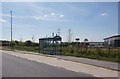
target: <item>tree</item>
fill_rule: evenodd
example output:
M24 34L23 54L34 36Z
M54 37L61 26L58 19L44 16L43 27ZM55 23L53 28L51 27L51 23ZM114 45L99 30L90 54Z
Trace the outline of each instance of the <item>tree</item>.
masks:
M19 43L16 39L15 41L16 45L19 45Z
M28 41L25 41L25 46L32 46L32 42L30 40L26 40Z
M12 41L11 44L13 46L17 46L17 43L14 41Z
M19 44L19 46L25 46L25 43L20 41Z

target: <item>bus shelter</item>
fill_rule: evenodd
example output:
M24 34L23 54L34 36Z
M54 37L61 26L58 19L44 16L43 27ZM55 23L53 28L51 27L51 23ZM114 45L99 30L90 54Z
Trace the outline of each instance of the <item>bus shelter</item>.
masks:
M39 53L48 54L54 55L55 54L60 54L61 50L61 48L62 38L59 36L53 36L55 37L41 38L39 40Z

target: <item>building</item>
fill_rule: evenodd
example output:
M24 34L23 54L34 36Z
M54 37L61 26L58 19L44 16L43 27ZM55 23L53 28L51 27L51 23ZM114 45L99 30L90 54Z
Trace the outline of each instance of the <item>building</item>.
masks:
M88 42L88 47L104 47L104 42Z
M120 35L116 35L114 36L109 37L105 38L104 39L104 43L105 47L111 46L114 47L120 47Z

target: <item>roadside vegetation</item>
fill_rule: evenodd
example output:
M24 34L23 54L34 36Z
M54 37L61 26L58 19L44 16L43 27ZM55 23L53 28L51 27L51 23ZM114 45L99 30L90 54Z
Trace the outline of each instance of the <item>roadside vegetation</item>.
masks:
M2 41L2 49L8 50L12 50L10 49L15 50L28 51L35 52L39 52L39 44L38 43L34 43L29 40L28 40L24 42L16 41L12 41L12 43L9 41Z
M120 62L119 58L120 56L120 49L118 48L96 48L98 47L92 48L86 48L88 49L84 48L79 48L79 50L75 50L77 49L74 47L72 48L63 48L62 51L62 55L70 56L81 57L95 59L107 61L116 62ZM69 51L69 52L66 51L70 50Z
M63 43L66 45L61 45L61 47L57 47L57 46L55 47L54 52L56 52L55 54L59 55L70 56L80 57L87 58L95 59L100 60L114 62L120 62L119 58L120 56L120 48L116 48L108 47L104 48L106 47L88 47L90 48L83 47L79 47L79 48L76 46L72 46L72 47L68 45L70 44L66 43ZM3 41L2 43L3 49L7 49L18 50L25 51L38 52L42 50L41 48L39 51L39 44L37 43L32 42L29 40L24 42L16 41L14 41L12 42L12 49L11 46L10 47L11 43L8 41ZM47 49L50 53L51 49L51 48L47 48Z

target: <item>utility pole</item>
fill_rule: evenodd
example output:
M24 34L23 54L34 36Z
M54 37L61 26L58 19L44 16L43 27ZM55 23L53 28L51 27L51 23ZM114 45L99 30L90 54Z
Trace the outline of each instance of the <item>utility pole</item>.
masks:
M35 38L33 34L32 39L33 44L35 42Z
M11 15L11 48L12 46L12 11L10 11Z
M76 50L78 54L79 52L79 42L80 38L77 38L75 39L77 43L77 50Z
M20 37L20 42L22 42L22 37Z
M58 28L58 36L60 36L60 28Z
M68 42L71 43L72 39L72 35L71 30L70 28L68 31Z

